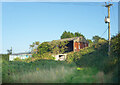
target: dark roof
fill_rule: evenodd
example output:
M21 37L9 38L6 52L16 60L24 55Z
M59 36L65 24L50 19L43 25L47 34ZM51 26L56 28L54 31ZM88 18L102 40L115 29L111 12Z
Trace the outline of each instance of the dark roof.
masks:
M74 37L72 38L68 38L56 40L59 41L71 41L76 39L80 37Z
M79 38L83 38L79 41L82 42L86 42L90 43L82 36L78 37L68 38L56 40L53 41L71 41L75 40Z

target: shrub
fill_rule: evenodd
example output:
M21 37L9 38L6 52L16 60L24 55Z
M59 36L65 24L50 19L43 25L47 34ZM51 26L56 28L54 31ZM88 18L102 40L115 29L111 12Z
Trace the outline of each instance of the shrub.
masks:
M111 50L110 54L116 56L116 57L120 57L120 33L117 35L112 37L111 42Z
M24 61L18 57L17 57L13 59L15 60L13 61Z
M26 58L23 60L23 61L28 63L32 61L32 58L30 57Z

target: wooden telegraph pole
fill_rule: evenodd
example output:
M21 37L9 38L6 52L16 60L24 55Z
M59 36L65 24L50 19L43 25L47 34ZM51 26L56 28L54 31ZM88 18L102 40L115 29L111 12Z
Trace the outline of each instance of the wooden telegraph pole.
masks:
M114 4L107 4L104 6L108 8L108 15L109 16L105 17L105 23L108 23L108 33L109 43L108 48L108 52L110 52L110 43L111 39L110 34L110 7Z

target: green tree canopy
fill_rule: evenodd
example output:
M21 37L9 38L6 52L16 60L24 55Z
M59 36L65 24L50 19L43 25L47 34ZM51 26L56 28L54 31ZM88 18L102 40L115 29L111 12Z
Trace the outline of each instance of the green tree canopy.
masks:
M45 53L50 53L55 54L64 53L67 49L66 44L68 44L68 42L66 41L57 41L53 40L52 42L44 42L38 46L37 50L38 50L37 54L43 55Z
M37 48L40 44L40 42L38 41L33 42L30 46L31 50L32 53L36 53L37 52Z
M8 54L12 54L12 48L11 46L11 49L9 49L7 50Z
M65 30L61 36L61 39L67 38L78 37L83 36L85 38L81 33L77 32L73 33L69 31L68 32L66 31Z
M44 42L38 46L37 51L38 49L38 54L42 55L43 54L47 52L51 51L51 44L50 46L49 42Z
M88 43L93 43L92 40L88 39L86 40L90 42Z
M78 37L83 36L84 37L81 33L77 32L75 32L74 35L74 37Z
M118 34L117 35L112 37L111 40L111 54L115 55L120 58L120 33Z
M106 39L100 37L96 35L95 36L94 35L92 39L94 43L98 43L99 39L104 40Z

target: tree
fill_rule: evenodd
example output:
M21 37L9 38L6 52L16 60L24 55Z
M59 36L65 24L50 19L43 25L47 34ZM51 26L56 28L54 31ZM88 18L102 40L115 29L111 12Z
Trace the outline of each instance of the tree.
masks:
M74 37L74 34L68 31L67 33L65 30L61 36L61 39Z
M37 41L36 40L35 45L39 45L40 43L41 42Z
M43 54L48 52L51 51L51 47L49 43L50 42L44 42L38 46L37 51L38 49L38 54L43 55Z
M94 43L98 43L98 41L100 38L100 37L96 35L97 36L93 36L93 38L92 38Z
M81 33L77 32L76 33L75 31L74 36L77 37L83 36L84 37Z
M69 47L65 46L68 44L68 41L63 41L59 42L59 47L60 51L58 52L63 53L68 50L66 49Z
M120 58L120 33L118 34L117 35L112 37L111 40L111 54L119 58Z
M83 36L85 38L81 33L77 32L73 33L69 31L68 32L66 31L65 30L61 36L61 39L67 38L78 37Z
M54 54L58 54L59 52L59 42L58 42L54 40L50 43L51 46L51 50L52 48L51 53Z
M67 50L67 46L65 46L69 43L66 41L54 41L54 39L51 43L51 47L52 47L51 53L56 54L63 53Z
M69 43L66 41L57 41L53 40L52 42L44 42L38 46L37 51L38 49L38 53L37 54L41 56L39 57L44 56L44 54L48 53L52 54L56 54L63 53L67 50L67 46L65 46Z
M8 54L12 54L12 48L11 46L11 49L9 49L7 50Z
M89 46L91 46L93 44L92 40L88 39L86 40L89 42Z
M93 38L93 43L98 43L99 39L104 40L106 39L100 37L96 35L94 36L93 36L92 40Z
M30 46L31 50L32 53L36 53L37 55L37 48L40 44L40 42L39 41L35 41L37 42L33 42Z

